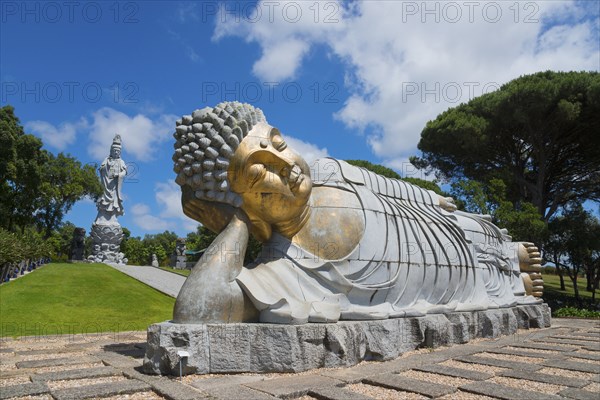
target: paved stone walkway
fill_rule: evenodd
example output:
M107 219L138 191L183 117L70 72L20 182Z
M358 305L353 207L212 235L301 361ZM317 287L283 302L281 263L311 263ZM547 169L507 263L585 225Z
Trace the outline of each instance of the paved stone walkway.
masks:
M170 296L176 298L187 277L181 275L150 266L142 266L107 264L114 268Z
M431 398L447 400L454 399L598 399L600 391L600 320L554 319L552 328L524 331L497 339L479 339L467 344L413 351L389 362L364 362L351 368L323 369L296 374L253 374L189 376L183 378L150 376L141 373L145 344L145 332L39 337L0 340L0 399L46 399L51 400L99 398L119 399L163 399L180 400L203 399L288 399L315 400L424 399Z

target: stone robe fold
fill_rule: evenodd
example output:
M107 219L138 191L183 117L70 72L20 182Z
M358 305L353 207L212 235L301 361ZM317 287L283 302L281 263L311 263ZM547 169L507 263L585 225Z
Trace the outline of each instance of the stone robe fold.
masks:
M510 306L518 303L514 293L519 291L518 266L515 244L495 226L480 216L458 212L447 212L439 207L439 195L401 180L389 179L338 160L322 159L316 161L311 170L315 187L329 187L354 193L359 201L365 224L364 232L358 246L344 259L323 260L275 232L256 261L243 269L236 279L260 313L260 321L283 323L327 322L342 320L380 319L458 311L468 311Z

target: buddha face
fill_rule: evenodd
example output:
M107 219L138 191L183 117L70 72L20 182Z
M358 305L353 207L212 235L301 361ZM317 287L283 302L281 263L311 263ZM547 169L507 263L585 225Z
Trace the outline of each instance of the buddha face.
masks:
M119 147L113 146L111 148L110 154L111 158L115 159L120 158L121 153L121 149Z
M294 151L289 148L278 130L264 123L258 123L242 141L231 159L228 173L228 177L232 190L240 195L243 200L242 208L252 220L256 218L268 224L274 224L292 221L303 213L307 206L312 189L309 168L305 160Z

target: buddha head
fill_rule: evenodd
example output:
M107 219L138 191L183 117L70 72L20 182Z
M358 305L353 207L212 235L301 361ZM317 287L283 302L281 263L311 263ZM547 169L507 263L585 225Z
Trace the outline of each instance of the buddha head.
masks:
M110 157L114 159L116 159L120 158L121 154L121 140L120 135L115 135L115 136L111 145L110 153Z
M247 104L233 103L222 103L211 109L196 110L191 116L185 116L177 122L174 161L174 169L178 174L176 181L182 188L182 201L185 214L199 221L215 232L221 231L235 212L242 210L250 222L252 232L261 242L269 239L273 230L287 231L289 226L299 226L308 212L308 202L312 188L309 169L305 160L288 146L279 130L267 124L262 111Z

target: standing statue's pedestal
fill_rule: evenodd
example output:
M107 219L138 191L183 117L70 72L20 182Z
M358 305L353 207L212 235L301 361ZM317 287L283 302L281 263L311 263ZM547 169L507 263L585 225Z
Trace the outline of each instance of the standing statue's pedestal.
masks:
M98 262L108 262L120 264L125 264L127 261L124 254L120 251L120 245L124 235L123 231L120 224L103 224L93 223L90 235L93 242L93 253L88 259L89 261Z
M417 348L466 343L475 338L494 338L515 333L520 329L549 327L551 323L550 310L546 304L540 304L473 312L462 312L370 321L342 321L338 323L291 325L256 323L214 324L176 324L169 322L154 324L149 327L144 369L146 373L179 375L179 351L186 351L190 356L183 360L183 374L194 374L260 372L298 372L318 368L353 366L364 360L386 361L396 358L403 353Z

